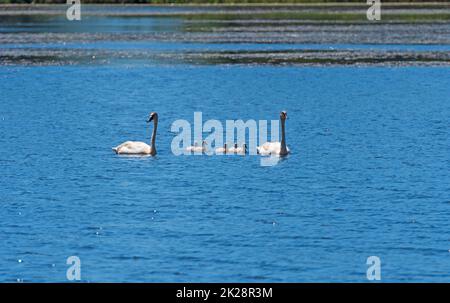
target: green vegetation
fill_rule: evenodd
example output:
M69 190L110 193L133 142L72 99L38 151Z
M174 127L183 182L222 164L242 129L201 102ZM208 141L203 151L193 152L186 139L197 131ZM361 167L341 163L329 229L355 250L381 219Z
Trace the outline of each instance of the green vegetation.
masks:
M187 15L182 15L178 16L190 20L226 20L230 21L235 20L250 20L254 19L275 20L310 20L333 21L367 21L366 15L359 13L346 13L336 12L332 13L322 12L297 12L272 12L264 13L242 14L237 15L235 14L221 14L207 13ZM418 14L405 13L403 14L390 14L382 16L384 21L406 21L411 22L418 21L441 20L450 20L450 13ZM175 15L170 15L173 17L177 17L176 13ZM164 17L164 15L160 15L159 17Z
M151 17L155 18L176 17L189 20L216 21L253 20L263 20L318 21L331 22L335 21L348 22L363 22L367 21L366 13L360 11L360 6L366 6L366 0L284 0L276 2L272 0L151 0L80 0L84 4L94 3L101 4L165 4L169 3L182 4L234 4L238 5L255 4L301 4L317 4L311 9L305 10L301 8L293 9L269 7L265 9L252 11L222 10L199 11L194 13L174 11L153 13L148 11L136 12L118 11L114 12L114 16L131 17ZM400 1L394 0L382 0L383 4L391 2L390 12L382 15L382 22L427 22L431 21L442 22L450 21L450 2L431 2L416 0L409 3L404 0ZM65 4L67 0L0 0L0 3L23 3L31 1L36 4L51 3ZM424 8L433 8L435 11L419 11ZM97 14L95 12L84 11L85 15ZM344 3L348 4L345 9L339 9ZM0 11L0 15L8 16L8 9L2 15ZM22 14L27 15L28 10L24 9ZM417 11L408 11L408 9L417 9ZM49 14L44 11L42 15ZM326 3L326 7L321 5ZM403 4L394 4L399 2Z

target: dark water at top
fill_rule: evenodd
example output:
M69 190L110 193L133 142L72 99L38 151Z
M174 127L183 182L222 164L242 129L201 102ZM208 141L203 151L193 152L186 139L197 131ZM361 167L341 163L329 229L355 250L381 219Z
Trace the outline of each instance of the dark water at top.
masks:
M81 21L67 21L66 16L67 5L57 6L33 6L25 8L2 7L0 23L0 65L20 65L135 64L141 66L147 64L194 64L205 65L228 64L311 65L319 66L326 65L429 66L450 65L450 27L447 19L438 19L450 11L450 7L438 9L435 20L429 19L419 22L409 23L404 20L376 22L366 21L364 7L317 8L305 7L220 7L118 6L98 6L82 5ZM362 20L331 20L327 15L331 13L337 16L350 13ZM382 11L387 16L400 13L406 10L389 8ZM431 14L427 8L419 12L425 16ZM324 20L316 20L317 14L322 14ZM411 8L405 12L409 14L417 11Z
M360 67L356 65L344 67L252 64L219 64L164 60L143 61L139 60L110 61L101 64L95 61L68 66L63 59L59 65L40 66L14 59L11 66L0 66L0 243L0 281L66 281L66 257L76 255L82 260L82 281L366 281L367 256L379 256L382 263L382 281L450 281L450 238L448 230L450 199L449 69L445 67L386 66ZM273 167L262 167L258 156L173 156L170 147L174 134L170 132L171 123L179 118L193 121L193 112L202 111L204 120L251 119L276 119L282 109L288 111L287 142L293 153ZM150 110L159 112L156 158L115 156L110 148L126 140L150 140L145 120ZM244 45L230 42L220 45L203 41L199 44L169 43L142 41L145 53L156 45L159 53L197 48L202 55L205 50L241 49ZM67 41L69 49L79 48L82 55L92 49L135 48L133 42L102 41L86 47ZM4 36L2 54L22 47L25 55L32 51L20 41L22 35ZM245 44L256 51L290 48L289 44ZM63 41L40 42L34 35L31 49L47 49L52 42L64 51ZM395 47L418 51L425 48L448 50L448 45L437 46L404 44ZM319 48L355 48L350 45L315 45ZM377 45L384 53L391 46ZM310 49L309 45L300 43L296 47ZM358 48L374 47L360 42ZM52 37L48 30L39 35Z

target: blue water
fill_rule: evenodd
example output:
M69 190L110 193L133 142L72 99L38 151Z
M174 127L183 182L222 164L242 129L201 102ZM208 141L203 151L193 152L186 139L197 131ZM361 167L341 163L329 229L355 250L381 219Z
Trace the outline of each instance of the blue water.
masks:
M0 67L0 282L66 281L66 258L73 255L81 257L82 281L359 281L366 282L367 256L378 256L382 263L382 281L449 281L450 265L450 192L449 69L433 67L311 67L150 65L145 67L114 66ZM203 111L203 120L252 119L276 119L282 109L288 110L287 143L293 153L273 167L261 167L258 156L174 156L169 148L174 135L170 131L170 124L177 119L193 120L193 111ZM150 140L145 121L150 111L159 112L158 157L131 158L114 155L110 148L126 140Z

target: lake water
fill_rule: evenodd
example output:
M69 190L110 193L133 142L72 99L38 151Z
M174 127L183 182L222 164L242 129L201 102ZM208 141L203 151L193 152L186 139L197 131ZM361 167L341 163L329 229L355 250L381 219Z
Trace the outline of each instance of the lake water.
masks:
M82 56L105 55L107 62L69 60L62 53L75 40L71 35L64 44L43 27L37 37L22 29L14 35L7 30L17 26L10 23L2 28L0 54L13 54L18 47L26 55L40 49L53 58L44 62L12 57L0 64L0 243L0 282L66 281L66 257L77 256L81 259L82 280L94 282L175 281L246 281L269 282L330 281L366 281L368 256L378 256L382 263L382 281L450 282L450 237L448 227L450 220L450 130L450 71L446 66L386 65L313 65L228 62L224 63L175 60L189 49L203 55L208 49L227 49L242 53L243 44L231 42L220 44L202 40L195 44L149 38L135 44L107 39L91 42L95 47L80 47ZM173 156L170 146L175 135L169 129L176 119L193 120L194 111L202 111L204 120L251 119L277 119L281 110L288 111L286 137L292 153L275 166L262 167L259 156ZM114 155L110 148L126 140L150 140L145 120L151 110L159 113L156 157L126 157ZM446 52L449 44L426 44L372 45L363 43L346 45L314 43L313 48L375 49L384 54L393 46L396 50ZM145 54L171 52L175 55L159 62L158 56L143 60L139 55L121 58L116 51L127 52L127 47ZM281 43L261 44L257 42L247 46L258 51L289 47ZM306 43L291 44L291 48L312 49Z

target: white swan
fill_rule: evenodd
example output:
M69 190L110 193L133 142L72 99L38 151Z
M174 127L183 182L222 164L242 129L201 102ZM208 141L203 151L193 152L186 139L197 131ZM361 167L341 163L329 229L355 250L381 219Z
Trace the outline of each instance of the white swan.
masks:
M245 143L241 146L243 147L238 147L238 144L236 143L235 142L234 147L229 148L228 151L229 153L238 154L244 154L245 156L247 149L247 145Z
M135 141L127 141L111 149L117 154L135 154L156 156L156 148L155 144L157 127L158 121L158 115L156 112L152 112L148 118L147 123L151 122L153 119L154 123L153 132L151 138L151 146L143 142Z
M242 146L243 147L237 147L237 145L236 143L235 150L234 148L236 154L240 154L245 155L247 151L247 146L245 142Z
M229 148L228 147L227 153L233 154L235 153L238 146L237 143L234 143L234 146Z
M257 147L257 150L258 154L265 155L278 155L282 156L286 155L291 152L290 151L288 147L286 146L285 131L285 122L287 118L287 114L285 110L280 113L281 127L281 131L282 135L281 142L267 142L262 145Z
M223 147L216 148L215 151L216 154L225 154L229 151L227 149L227 144L225 143Z
M194 146L189 146L185 149L188 151L193 152L202 152L202 153L206 151L206 147L207 143L206 141L202 141L202 146L198 146L197 142L194 143Z

